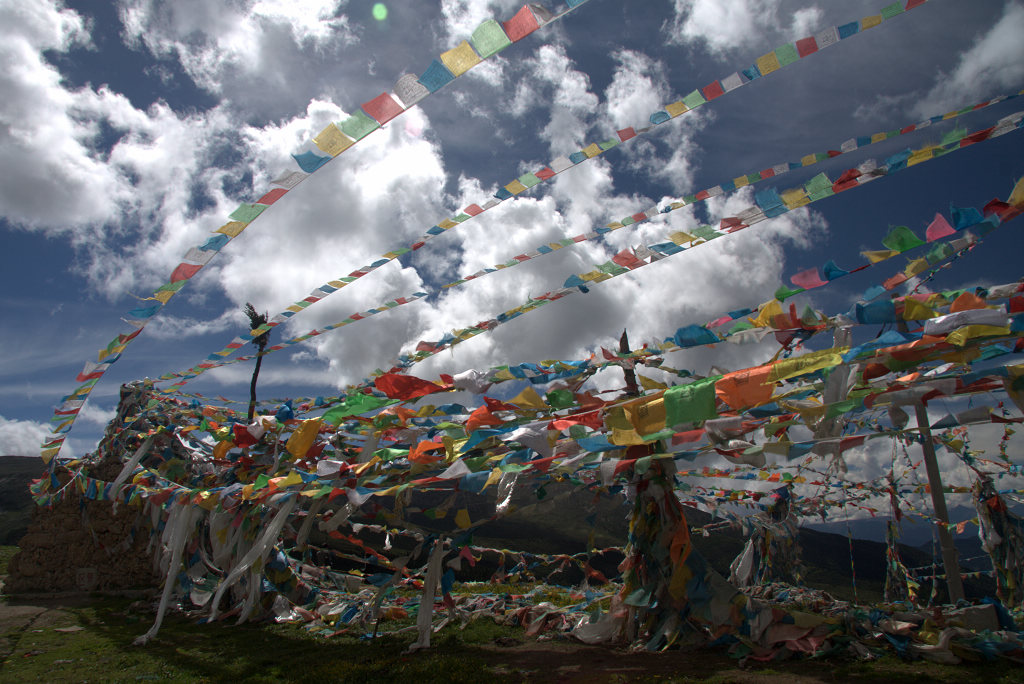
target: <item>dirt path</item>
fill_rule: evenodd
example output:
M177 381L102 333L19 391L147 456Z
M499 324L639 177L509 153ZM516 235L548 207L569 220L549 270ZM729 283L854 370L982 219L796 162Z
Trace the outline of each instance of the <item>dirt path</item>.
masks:
M67 609L81 601L80 599L69 601L65 599L21 600L4 597L0 604L0 662L6 661L18 648L20 641L26 634L43 632L51 630L80 629L77 617Z

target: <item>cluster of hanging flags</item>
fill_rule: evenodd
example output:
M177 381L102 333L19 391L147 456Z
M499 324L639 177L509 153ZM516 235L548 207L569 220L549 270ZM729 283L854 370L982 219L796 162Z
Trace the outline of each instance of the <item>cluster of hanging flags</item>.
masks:
M482 23L471 36L433 61L421 75L405 74L396 83L393 95L384 92L366 103L345 121L331 124L313 138L313 143L325 156L308 150L294 156L301 171L287 171L271 183L276 186L252 203L243 203L229 216L230 220L202 244L191 249L172 273L168 283L158 288L151 299L156 304L140 306L128 312L126 320L136 328L131 333L118 335L99 355L96 363L88 362L76 380L82 384L61 400L54 417L53 435L42 444L42 458L48 462L54 458L93 387L155 314L222 249L264 211L311 174L345 150L481 62L582 5L586 0L567 0L567 8L555 14L535 3L524 5L511 19L500 23L492 19ZM925 0L909 0L889 4L877 14L840 25L782 46L762 56L750 66L697 90L650 116L651 126L662 124L750 82L766 76L786 66L924 4ZM505 186L485 205L472 205L452 219L447 219L427 231L423 241L575 165L651 129L649 125L638 130L632 127L618 131L615 138L592 144L567 157L554 160L548 167L525 175ZM312 303L347 284L344 278L330 283L269 322L272 328ZM232 343L234 350L261 333L255 332ZM397 251L370 265L371 270L400 255ZM358 278L364 272L358 271L346 278Z
M738 465L732 469L674 470L670 490L685 501L736 519L725 507L757 503L768 493L744 487L705 486L694 479L767 482L781 486L798 514L824 515L827 508L853 505L871 511L872 498L923 495L924 487L881 481L854 484L814 470L812 458L789 466L767 466L763 455L770 453L790 461L812 455L837 455L874 437L910 437L917 431L899 419L899 406L1004 391L1019 406L1024 400L1024 365L993 365L993 361L1024 350L1024 284L1013 284L900 298L870 323L908 321L920 330L894 331L854 347L828 348L631 397L603 398L574 390L602 364L591 361L524 364L483 375L469 374L432 381L396 373L380 374L369 392L347 396L316 417L301 419L289 404L246 425L223 409L154 394L110 429L98 453L136 453L112 483L91 477L80 464L70 463L32 488L40 503L53 503L73 488L91 500L143 501L168 517L164 534L172 551L165 597L181 577L185 593L208 607L215 620L222 595L236 578L258 562L278 593L299 605L318 605L319 593L297 579L272 547L286 522L304 504L312 521L323 505L351 503L351 520L377 520L383 510L391 524L449 536L464 559L475 529L503 515L513 491L524 490L543 500L545 483L560 481L605 492L617 491L653 469L687 463L701 454L720 454ZM671 595L693 606L692 621L742 630L757 602L735 596L747 614L720 613L688 578L714 579L687 542L653 519L634 519L619 598L632 607L649 607L660 588L635 571L637 560L671 552L675 568L686 575L669 583ZM471 387L483 394L491 384L516 379L530 382L517 396L501 401L485 394L479 407L421 404L425 398ZM775 301L758 311L769 327L820 332L854 322L845 318L783 314ZM981 405L934 421L935 430L987 423L1010 425L1024 421ZM197 520L209 515L211 552L230 573L218 580L181 555L180 548L207 541ZM824 402L824 377L842 364L859 369L852 390L838 403ZM492 516L476 517L457 498L458 493L477 494L494 487L498 503ZM836 437L792 438L797 430L815 431L822 418L841 416L856 432ZM383 569L380 590L408 574L407 561L382 563L375 552L374 564ZM989 204L989 216L1007 219L1024 209L1024 196ZM602 353L609 364L659 366L656 356ZM413 492L448 492L448 498L427 509L414 508ZM217 466L194 468L165 445L174 442L190 450L193 463ZM939 441L955 453L963 449L951 432ZM1013 464L988 461L998 471L1016 475ZM428 571L423 587L436 586L440 572ZM801 496L793 487L817 487L817 495ZM997 578L1013 578L1010 566L997 570ZM206 433L216 444L193 439L195 433ZM333 434L345 435L345 443L331 444ZM435 542L433 555L445 551L444 542ZM417 513L429 522L408 522ZM533 387L550 385L543 396ZM246 599L243 618L254 603Z
M224 592L253 568L271 583L250 582L240 608L243 620L251 615L261 592L270 590L296 605L322 608L328 599L302 579L275 545L288 521L307 505L305 529L324 514L333 537L351 541L355 536L339 531L383 518L396 527L421 531L417 548L433 543L423 582L418 647L428 646L435 586L449 600L455 572L440 571L449 540L458 554L447 566L472 556L473 531L506 514L514 492L546 497L545 485L556 481L611 494L648 479L663 485L638 489L621 584L610 613L590 621L577 637L596 640L595 631L629 626L616 602L642 611L648 648L663 648L680 636L665 597L686 606L687 620L719 633L748 634L756 647L773 612L715 575L693 550L680 500L741 523L735 509L784 498L795 514L827 517L829 508L857 507L874 515L881 497L916 511L911 499L927 489L890 478L868 482L848 482L833 468L846 451L874 439L914 441L925 428L943 431L936 440L986 478L1020 475L1020 465L976 457L965 448L965 426L1003 424L1006 434L1024 419L985 405L953 411L928 425L909 427L903 407L1003 392L1019 408L1024 407L1024 365L1005 361L1024 350L1024 282L880 299L873 288L848 312L831 316L770 300L754 310L728 312L704 326L684 326L663 342L632 352L601 351L601 358L523 364L429 380L398 372L380 373L362 390L296 407L289 402L247 424L231 409L156 393L144 382L138 407L111 424L96 457L134 452L113 482L90 476L87 463L66 462L31 488L40 505L58 501L73 488L87 499L146 503L160 519L170 560L158 620L140 642L153 638L175 586L216 619ZM690 382L668 386L640 375L645 394L607 398L581 388L602 367L662 369L661 353L752 333L775 334L785 353L762 365L705 377L665 368ZM951 221L937 215L923 240L904 227L893 228L883 241L886 250L866 253L872 265L931 243L926 263L934 268L977 242L957 235L971 228L983 236L1024 212L1024 178L1005 200L991 200L983 209L955 208ZM367 556L380 569L377 596L345 607L346 620L375 619L383 592L409 574L409 556L385 563L377 551ZM804 345L816 335L860 325L904 324L859 345L840 344L811 351ZM1000 594L1016 610L1019 543L992 553ZM1018 520L1001 509L1002 496L1020 491L989 488L974 522L985 529L1017 529ZM783 538L780 545L764 544L754 575L761 577L796 549ZM479 406L425 404L423 400L458 390L482 395ZM840 398L828 399L827 380L840 368L853 368L854 380ZM494 491L494 513L472 513L464 496ZM211 576L200 554L185 558L183 550L206 545L224 572ZM493 385L511 381L527 383L516 396L502 400L486 394ZM722 456L736 467L685 469L702 455ZM653 495L678 514L671 525L643 501ZM445 493L443 501L417 509L413 493ZM838 435L821 430L832 419L840 419L847 430ZM662 579L654 566L670 558L672 577ZM880 287L883 294L904 281L890 278ZM771 493L745 483L778 485ZM789 465L768 465L768 455ZM711 330L732 323L728 334ZM824 473L815 465L831 457ZM840 268L822 269L838 278ZM951 523L961 532L967 520Z
M764 467L766 452L791 460L824 450L841 453L870 439L914 432L914 428L855 419L857 414L883 407L896 407L933 396L953 396L1005 390L1014 401L1021 401L1023 368L1011 365L964 373L953 368L1018 352L1024 325L1024 286L1013 283L985 289L945 292L858 303L846 315L830 318L815 312L785 312L777 299L744 314L733 312L712 321L713 326L738 320L731 333L774 332L805 341L815 334L853 325L923 322L919 332L889 332L861 345L813 351L750 368L670 387L640 376L651 393L634 399L605 401L593 394L553 388L544 398L531 387L556 381L580 383L601 368L617 365L661 367L660 352L723 341L710 327L686 326L657 346L626 354L602 351L604 359L527 364L443 377L438 383L391 371L377 376L370 387L336 398L299 406L299 412L322 412L318 417L299 420L291 404L279 407L269 427L290 435L285 447L294 458L306 458L321 434L342 427L357 444L370 441L364 430L395 425L406 442L412 433L425 437L406 446L381 447L361 472L376 473L375 465L444 463L444 473L420 481L425 485L458 477L462 488L477 492L510 471L547 473L558 460L556 430L578 451L598 457L600 480L608 486L639 459L601 459L600 455L663 440L673 458L687 460L713 451L739 463ZM232 449L254 447L268 433L266 424L242 425L232 411L174 399L152 400L146 411L173 411L182 431L204 430L218 441L212 456L223 460ZM531 383L518 396L503 401L486 397L475 410L456 404L403 408L423 397L459 389L483 392L492 384L522 379ZM820 376L838 365L860 363L863 385L835 404L822 402ZM992 201L984 211L961 210L960 228L996 225L1021 213L1024 191L1019 184L1009 202ZM850 425L873 430L873 434L789 440L787 430L798 423L808 426L835 416L848 416ZM500 443L514 450L498 465L478 471L460 458L483 445ZM941 418L930 427L942 429L982 422L1008 422L984 406ZM923 242L898 227L889 243L905 250ZM358 485L345 493L348 498L393 493L393 487L373 489ZM277 482L304 486L318 478L293 470ZM891 379L890 374L937 361L943 364ZM760 429L771 439L759 445L743 439ZM810 376L811 382L780 391L780 385ZM251 492L274 480L262 476L254 480ZM949 234L953 227L942 227L932 237ZM594 459L579 461L579 467L594 466ZM693 424L691 429L676 430L680 424ZM327 445L321 439L318 456Z

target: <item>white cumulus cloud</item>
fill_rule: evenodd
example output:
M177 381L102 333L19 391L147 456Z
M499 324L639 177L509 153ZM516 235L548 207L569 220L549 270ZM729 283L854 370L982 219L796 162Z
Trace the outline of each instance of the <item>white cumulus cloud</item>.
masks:
M0 455L8 455L32 457L40 457L41 451L40 445L50 434L50 427L46 424L38 422L25 420L9 420L0 415ZM70 454L61 454L65 456Z
M1024 4L1013 2L1007 5L1001 18L967 50L961 54L958 63L951 73L942 73L937 76L935 84L927 94L917 102L914 111L917 115L924 117L996 95L1017 91L1024 77L1024 19Z

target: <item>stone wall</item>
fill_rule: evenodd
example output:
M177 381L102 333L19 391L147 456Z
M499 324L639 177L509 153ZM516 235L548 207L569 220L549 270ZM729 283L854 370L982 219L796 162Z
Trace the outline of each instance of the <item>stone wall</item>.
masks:
M20 550L10 561L3 593L85 591L156 587L160 581L153 571L153 555L148 549L151 529L148 516L143 516L140 506L120 503L115 513L112 501L89 501L79 496L78 490L73 486L66 491L64 499L51 507L40 507L35 510L27 533L19 543Z

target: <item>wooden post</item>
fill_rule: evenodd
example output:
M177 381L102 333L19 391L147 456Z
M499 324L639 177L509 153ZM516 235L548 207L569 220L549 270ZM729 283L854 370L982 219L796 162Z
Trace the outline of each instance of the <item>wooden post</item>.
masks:
M640 394L634 370L630 367L623 365L626 387L626 395L636 397ZM627 330L624 329L620 339L619 348L619 352L627 355L630 351Z
M853 370L849 364L843 363L833 369L825 383L823 394L823 404L828 405L845 400L849 393L849 378ZM814 432L814 439L821 440L838 437L842 434L845 424L845 416L837 416L830 419L824 419L819 423ZM838 442L817 446L814 452L824 456L831 454L834 463L842 472L846 472L846 467L841 458L841 452ZM837 328L834 332L833 346L837 348L850 346L851 334L850 328Z
M941 524L938 524L938 534L942 553L950 604L965 598L958 560L958 555L948 528L949 520L940 473L937 462L925 406L920 400L915 406L917 422L923 441L922 446L931 496L936 517Z

